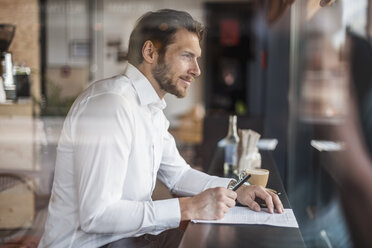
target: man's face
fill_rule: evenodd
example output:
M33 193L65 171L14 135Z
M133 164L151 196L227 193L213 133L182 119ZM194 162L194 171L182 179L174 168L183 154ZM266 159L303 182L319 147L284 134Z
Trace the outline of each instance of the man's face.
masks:
M167 46L164 56L159 56L157 64L153 69L152 72L161 89L165 93L169 93L181 98L186 96L189 87L196 77L200 75L200 69L197 60L201 54L201 49L199 44L199 40L196 34L195 34L183 29L177 31L174 37L174 42Z

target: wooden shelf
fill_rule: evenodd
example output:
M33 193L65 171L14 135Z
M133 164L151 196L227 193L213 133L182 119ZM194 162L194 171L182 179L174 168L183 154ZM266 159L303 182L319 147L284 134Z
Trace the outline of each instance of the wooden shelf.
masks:
M8 101L4 103L0 103L0 116L15 116L13 115L20 116L27 116L32 117L33 113L33 106L31 98L22 98L17 101L18 102Z

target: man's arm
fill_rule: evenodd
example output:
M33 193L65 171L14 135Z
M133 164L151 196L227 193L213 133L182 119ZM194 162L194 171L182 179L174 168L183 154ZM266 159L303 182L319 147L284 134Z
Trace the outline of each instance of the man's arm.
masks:
M181 156L178 151L176 144L172 135L167 132L164 138L164 146L162 156L161 164L158 173L158 178L174 193L178 195L187 196L193 196L200 193L205 190L211 188L222 187L226 188L231 180L232 179L226 178L222 178L214 176L211 176L205 173L191 168Z
M180 198L181 220L191 219L190 216L200 219L217 219L222 218L229 208L235 206L235 200L237 196L240 203L247 206L256 211L261 210L258 204L255 200L256 197L263 199L266 203L270 212L273 212L274 206L279 213L283 212L283 206L278 196L266 190L262 187L256 186L242 186L236 193L227 189L228 184L230 183L231 179L212 176L202 172L192 169L183 159L179 154L172 136L168 134L165 139L165 145L162 162L158 175L160 180L162 180L175 194L193 196L188 198ZM205 212L198 206L207 206ZM234 204L230 203L233 198Z
M75 181L79 207L79 220L82 231L93 233L120 233L124 237L128 237L149 232L155 231L159 228L165 229L177 226L180 215L170 215L164 206L175 209L179 208L177 199L153 202L149 201L123 200L122 197L124 190L134 191L137 187L123 188L127 176L128 162L133 136L133 120L130 110L122 97L114 94L105 94L92 98L79 109L80 113L73 119L74 125L74 170L71 179Z

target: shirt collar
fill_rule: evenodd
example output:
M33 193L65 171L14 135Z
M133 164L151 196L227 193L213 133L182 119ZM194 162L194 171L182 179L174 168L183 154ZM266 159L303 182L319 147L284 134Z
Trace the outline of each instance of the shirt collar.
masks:
M134 66L132 64L128 63L128 65L124 74L126 76L131 80L132 84L136 91L138 95L139 99L141 105L148 105L153 106L162 110L166 107L166 103L164 99L160 99L158 95L153 87L146 77Z

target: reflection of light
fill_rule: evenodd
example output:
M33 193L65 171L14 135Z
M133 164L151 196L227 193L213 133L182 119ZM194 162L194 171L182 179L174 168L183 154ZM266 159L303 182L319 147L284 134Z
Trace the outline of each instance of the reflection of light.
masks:
M230 85L234 84L235 78L232 74L233 73L226 73L224 76L224 80L226 84L227 85L232 86Z
M343 10L342 21L344 27L349 26L354 30L352 31L359 33L363 35L365 32L367 17L367 0L346 0L342 1L342 6Z
M234 241L232 240L236 239L236 230L232 227L228 225L229 226L224 226L222 225L218 227L218 232L219 242L217 243L221 244L222 247L229 247L229 245Z
M330 108L332 107L327 107L325 110L325 116L327 117L331 117L335 116L336 113L335 113L334 109Z
M345 30L343 29L341 30L339 30L334 36L333 34L332 41L332 45L335 50L341 49L339 48L344 44L345 38Z

